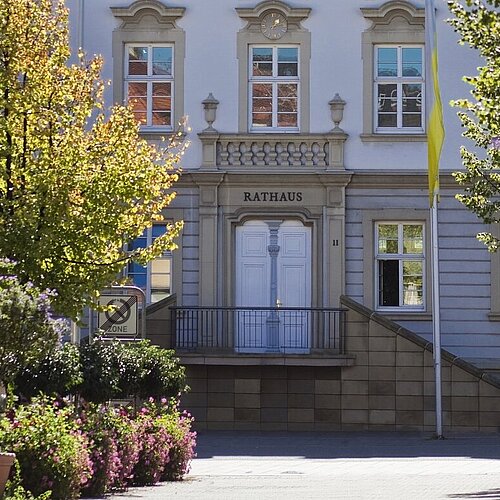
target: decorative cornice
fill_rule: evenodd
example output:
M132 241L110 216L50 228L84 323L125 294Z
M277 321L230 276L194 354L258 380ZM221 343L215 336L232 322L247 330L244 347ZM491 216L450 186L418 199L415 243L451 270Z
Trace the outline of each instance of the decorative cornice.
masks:
M126 7L110 7L111 10L114 16L122 21L123 25L130 24L138 24L143 16L146 14L153 14L159 24L171 24L175 26L175 22L184 15L186 9L181 7L168 7L158 0L138 0Z
M309 17L311 10L310 8L294 8L279 0L265 0L257 5L253 8L237 8L235 9L240 18L246 21L250 24L260 23L261 18L264 13L270 11L277 11L282 13L287 19L289 23L298 24Z
M404 0L392 0L376 8L361 8L360 10L365 18L372 21L374 25L389 25L395 17L402 17L406 19L409 24L425 25L425 9L416 7L410 3Z

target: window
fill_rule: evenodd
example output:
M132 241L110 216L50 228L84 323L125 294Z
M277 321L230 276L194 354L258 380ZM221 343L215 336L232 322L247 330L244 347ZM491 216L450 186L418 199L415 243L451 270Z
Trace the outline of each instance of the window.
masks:
M249 69L250 80L249 84L250 100L250 130L261 130L265 131L275 129L297 131L299 120L298 114L299 104L299 48L288 46L251 46L249 59L251 67Z
M407 222L402 223L390 222L380 222L375 225L376 233L375 241L376 245L375 251L376 271L376 286L377 308L383 308L388 307L401 308L424 309L424 224Z
M145 266L135 263L129 263L127 267L126 273L132 284L144 290L146 297L146 303L152 303L157 302L171 294L171 278L172 256L170 251L166 251L162 256L151 261ZM132 251L139 248L144 248L152 244L155 239L165 233L166 229L166 225L162 224L157 224L146 230L140 237L129 243L128 250Z
M425 73L424 69L425 17L425 9L416 7L407 2L391 0L378 7L362 7L361 11L366 20L371 21L371 26L362 33L363 83L363 132L360 139L367 142L396 141L426 141L424 125L425 121Z
M185 32L175 24L185 14L185 8L167 7L157 0L138 0L125 7L110 7L113 14L121 23L113 32L113 97L115 102L130 102L137 120L141 125L141 133L144 138L156 140L159 134L176 129L184 114L184 80Z
M153 127L172 128L173 65L173 47L150 45L146 46L128 45L126 49L126 64L125 93L127 100L131 105L136 119L142 126Z
M423 48L408 46L375 46L375 84L374 93L376 100L375 127L376 131L410 131L419 132L423 131L423 104L425 100L423 96L424 87L423 72Z
M291 7L284 2L272 0L265 0L252 7L239 7L235 9L238 15L246 24L237 34L238 82L238 133L296 132L309 133L310 127L310 82L311 34L301 23L309 17L311 9ZM275 37L266 32L266 19L284 19L286 27Z

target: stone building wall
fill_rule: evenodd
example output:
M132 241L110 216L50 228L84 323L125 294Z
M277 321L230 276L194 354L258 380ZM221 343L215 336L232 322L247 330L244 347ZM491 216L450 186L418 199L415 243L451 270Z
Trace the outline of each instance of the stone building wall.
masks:
M435 389L432 344L404 328L348 298L342 297L342 304L347 310L345 354L356 356L353 366L299 366L289 364L285 356L281 365L267 365L265 357L250 365L240 363L232 365L191 364L187 366L188 382L192 389L183 399L182 404L195 416L197 429L300 431L383 430L412 430L433 432L435 428ZM492 375L478 369L443 350L442 354L443 430L497 432L500 428L500 382Z

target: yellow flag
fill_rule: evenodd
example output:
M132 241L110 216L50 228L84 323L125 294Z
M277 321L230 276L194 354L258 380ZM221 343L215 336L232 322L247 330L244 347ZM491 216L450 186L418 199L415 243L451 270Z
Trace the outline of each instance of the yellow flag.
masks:
M429 197L430 205L432 208L435 193L439 193L439 162L445 134L444 127L442 104L440 94L438 75L437 34L436 30L435 9L433 0L426 0L425 5L426 9L426 31L427 35L426 44L427 62L428 60L427 68L430 68L432 81L432 94L428 100L431 105L427 126L428 150L428 167Z

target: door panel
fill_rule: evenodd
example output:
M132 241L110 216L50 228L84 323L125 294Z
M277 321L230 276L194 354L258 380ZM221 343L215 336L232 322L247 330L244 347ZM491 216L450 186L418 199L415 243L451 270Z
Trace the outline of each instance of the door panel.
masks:
M264 221L252 221L236 228L236 288L235 305L249 307L276 306L270 303L271 295L271 258L268 251L270 240L270 229ZM305 311L278 311L240 311L237 317L236 324L238 332L236 342L238 350L244 352L254 352L279 349L288 352L306 352L309 348L309 319ZM277 259L277 288L279 301L283 307L311 307L311 230L298 221L285 221L280 225L278 235L278 244L280 248Z

